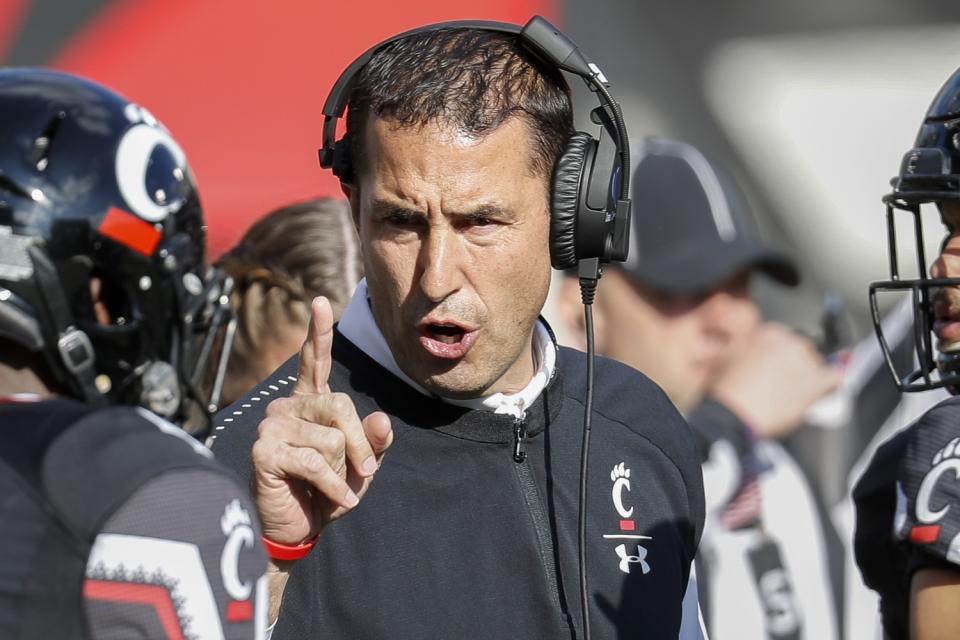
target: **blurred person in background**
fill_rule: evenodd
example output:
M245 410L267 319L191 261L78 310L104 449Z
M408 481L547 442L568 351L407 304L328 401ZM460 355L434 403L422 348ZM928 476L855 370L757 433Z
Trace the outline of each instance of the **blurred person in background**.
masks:
M5 639L66 638L261 638L266 625L266 556L259 542L259 524L247 491L205 449L173 423L204 412L207 403L193 388L212 337L230 315L222 295L225 278L205 263L205 227L195 185L181 148L149 112L101 86L74 76L33 69L0 69L0 497L0 637Z
M652 138L639 146L633 189L636 195L631 258L623 267L607 268L594 308L598 351L639 369L660 384L687 419L697 439L704 470L708 517L697 565L701 601L711 638L836 638L838 629L822 529L823 521L802 471L777 441L802 425L806 410L838 385L841 374L824 360L811 341L778 324L764 321L750 293L750 278L759 271L790 287L799 281L793 261L759 241L745 198L733 181L691 144ZM578 330L582 317L575 277L563 280L557 309L568 330Z
M960 399L955 394L926 412L919 420L880 446L853 492L856 509L855 555L865 584L880 595L880 612L885 638L923 640L960 637ZM876 305L877 293L899 292L911 296L918 368L907 376L893 369L895 381L903 391L915 392L943 388L952 394L960 392L960 137L956 123L960 122L960 70L949 77L928 110L912 149L904 155L898 175L892 181L893 191L883 198L887 206L888 249L892 259L890 280L871 284L871 299ZM913 222L916 237L922 237L922 213L923 205L936 205L946 232L939 254L929 266L914 244L915 264L910 261L911 249L897 233L895 220L902 217ZM874 317L882 348L889 356L891 340ZM898 260L919 270L916 279L901 275Z
M331 198L320 198L273 210L249 228L236 246L220 258L217 266L234 279L232 300L237 318L237 325L224 382L221 405L226 406L238 399L298 351L306 336L312 299L324 295L331 303L334 320L338 321L364 271L348 202Z

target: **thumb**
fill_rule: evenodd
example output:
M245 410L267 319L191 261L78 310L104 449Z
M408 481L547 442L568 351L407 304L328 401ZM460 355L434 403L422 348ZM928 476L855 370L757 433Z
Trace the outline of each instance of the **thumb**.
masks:
M332 362L331 353L333 338L333 316L331 307L326 297L320 296L313 299L311 306L311 315L306 339L300 351L298 375L294 393L304 394L329 393L328 381Z
M382 459L383 455L386 450L393 443L393 434L391 421L388 415L379 411L370 414L363 419L362 424L366 437L378 461Z

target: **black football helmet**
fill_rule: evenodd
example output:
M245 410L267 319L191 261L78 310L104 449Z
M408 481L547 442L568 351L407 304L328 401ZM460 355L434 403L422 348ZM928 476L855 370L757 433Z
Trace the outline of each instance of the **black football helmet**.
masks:
M198 389L221 327L230 324L229 280L205 264L205 225L196 189L182 149L148 111L95 83L66 74L36 69L0 69L0 337L42 354L64 391L87 402L139 405L178 422L214 409L217 399L202 398ZM97 318L94 296L104 304L110 319ZM219 357L225 362L230 344L224 344Z
M886 207L890 269L890 280L870 283L870 301L873 323L889 369L900 391L922 391L942 387L953 393L960 393L960 352L936 352L933 325L935 319L933 306L936 290L943 287L960 287L960 278L928 278L928 265L923 246L923 230L920 205L960 199L960 69L943 85L927 112L913 147L904 155L898 175L891 180L892 192L882 197ZM911 294L914 314L913 339L918 368L904 375L897 371L890 347L881 327L877 293L893 291ZM914 279L901 279L895 218L906 213L912 218L918 277Z

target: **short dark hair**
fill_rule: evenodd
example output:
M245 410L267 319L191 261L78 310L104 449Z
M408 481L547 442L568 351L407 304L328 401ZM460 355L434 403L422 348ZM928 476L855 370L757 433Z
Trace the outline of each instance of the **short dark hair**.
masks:
M419 126L437 120L473 137L482 138L516 115L526 119L534 139L533 170L549 177L556 161L573 132L573 116L569 87L559 70L535 57L520 44L515 35L465 28L426 31L395 41L377 52L359 74L350 95L346 130L355 175L363 162L364 130L370 115L389 120L403 127Z

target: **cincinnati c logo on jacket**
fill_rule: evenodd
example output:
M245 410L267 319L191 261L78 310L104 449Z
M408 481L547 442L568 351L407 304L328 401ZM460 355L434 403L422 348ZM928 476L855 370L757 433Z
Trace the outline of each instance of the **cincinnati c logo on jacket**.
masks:
M650 536L635 534L636 528L636 521L631 519L634 513L634 507L626 504L631 489L630 474L630 469L625 467L625 462L620 462L614 466L610 474L612 483L611 496L615 512L619 517L619 532L602 535L604 539L630 540L631 542L618 544L614 549L618 563L618 567L621 572L629 574L633 566L638 566L642 574L648 574L652 569L647 561L648 549L633 541L650 540Z
M620 529L624 531L631 531L635 529L635 522L631 520L634 510L632 506L628 508L624 506L624 491L631 492L630 475L630 469L625 467L624 461L614 466L610 475L613 483L612 490L612 499L614 507L621 519L620 525Z

